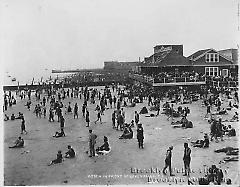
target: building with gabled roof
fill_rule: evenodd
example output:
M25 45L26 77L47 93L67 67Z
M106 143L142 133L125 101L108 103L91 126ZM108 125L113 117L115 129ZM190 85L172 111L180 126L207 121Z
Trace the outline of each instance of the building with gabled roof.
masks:
M183 45L158 45L154 47L154 52L151 56L147 57L144 58L144 60L139 67L140 72L151 75L152 74L156 74L161 72L176 71L174 72L183 71L188 71L192 69L192 61L187 58L183 56Z
M231 49L226 49L218 51L219 53L225 56L231 60L232 60L234 64L238 64L238 49L229 48Z
M187 57L188 59L192 61L192 64L194 68L194 71L204 74L208 76L227 76L231 75L232 76L236 76L238 72L238 67L237 63L232 60L234 59L227 57L229 56L224 55L224 51L221 52L211 48L212 49L206 49L200 50Z

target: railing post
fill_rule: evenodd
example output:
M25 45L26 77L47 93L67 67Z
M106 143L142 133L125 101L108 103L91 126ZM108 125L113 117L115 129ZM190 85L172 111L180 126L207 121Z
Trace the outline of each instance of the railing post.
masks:
M185 82L187 82L186 77L185 78Z
M164 79L164 84L165 82L165 77Z

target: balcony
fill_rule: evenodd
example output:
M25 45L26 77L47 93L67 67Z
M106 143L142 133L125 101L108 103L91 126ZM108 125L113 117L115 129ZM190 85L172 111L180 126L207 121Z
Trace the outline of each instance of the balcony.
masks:
M196 79L187 77L178 77L160 78L153 78L149 76L134 74L130 74L130 78L131 78L137 81L149 84L155 87L160 86L175 86L194 85L199 85L206 84L206 82L205 78Z
M180 85L178 86L191 85L199 85L206 84L205 78L201 79L192 79L188 77L172 77L170 78L164 78L158 79L160 78L155 78L154 81L153 86L173 86Z

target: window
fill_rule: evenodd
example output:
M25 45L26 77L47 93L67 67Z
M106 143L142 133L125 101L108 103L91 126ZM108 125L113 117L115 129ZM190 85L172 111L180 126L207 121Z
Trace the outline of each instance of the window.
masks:
M205 70L205 75L210 76L218 76L218 67L206 67Z
M208 62L219 62L219 54L215 53L207 53L205 56L205 61Z
M210 62L210 55L208 54L207 53L205 57L206 61L206 62Z
M209 75L210 71L209 73L209 68L206 68L205 70L205 74L208 75Z
M215 67L214 66L213 71L214 76L218 76L218 69L219 68Z
M214 54L210 54L210 62L213 62L214 60Z
M222 72L222 76L227 77L228 75L228 69L223 69Z
M219 62L219 54L215 53L214 56L215 62Z

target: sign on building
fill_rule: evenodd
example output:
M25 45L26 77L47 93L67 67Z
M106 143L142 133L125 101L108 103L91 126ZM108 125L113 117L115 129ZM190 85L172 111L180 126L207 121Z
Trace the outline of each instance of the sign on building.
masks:
M155 53L164 52L171 51L172 50L172 46L167 47L163 47L163 45L160 49L156 49L155 52Z

